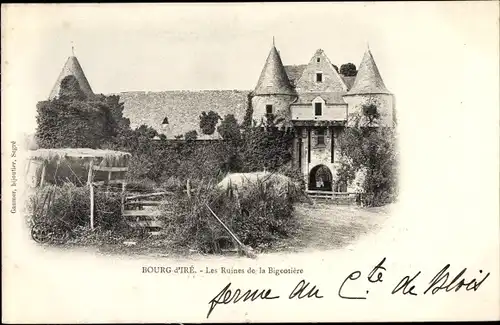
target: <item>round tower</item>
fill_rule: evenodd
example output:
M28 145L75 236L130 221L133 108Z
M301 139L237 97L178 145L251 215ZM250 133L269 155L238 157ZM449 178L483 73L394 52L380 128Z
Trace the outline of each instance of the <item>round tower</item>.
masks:
M256 120L259 124L263 121L271 114L278 118L283 118L286 123L290 118L290 104L295 100L297 96L290 82L278 52L273 41L273 45L271 49L261 73L257 84L253 92L251 101L253 112L253 120Z
M68 58L49 96L49 99L53 99L58 97L61 85L61 83L67 76L72 75L75 77L78 82L80 87L85 95L90 98L94 96L94 94L90 85L77 58L73 55Z
M377 108L377 110L380 115L378 126L394 126L394 96L386 87L381 76L370 50L368 48L365 53L352 87L344 96L344 100L348 105L348 114L360 112L363 105L368 104L374 104Z

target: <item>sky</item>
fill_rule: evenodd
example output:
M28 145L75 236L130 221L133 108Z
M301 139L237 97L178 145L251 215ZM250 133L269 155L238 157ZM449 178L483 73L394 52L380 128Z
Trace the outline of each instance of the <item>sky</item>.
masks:
M324 49L332 62L338 65L349 62L359 65L368 43L388 87L396 93L408 80L407 72L418 69L417 77L425 72L432 74L433 65L447 66L442 61L457 47L456 55L460 55L462 43L473 42L472 46L483 48L487 46L481 38L467 39L476 34L487 32L491 34L491 21L485 20L485 15L495 18L488 10L492 4L458 4L406 3L391 3L241 4L96 5L32 5L8 8L7 25L13 25L6 37L18 61L24 65L33 93L42 99L48 95L73 45L77 56L95 92L100 93L139 90L156 91L170 89L250 89L254 87L271 45L274 36L284 64L306 64L318 48Z

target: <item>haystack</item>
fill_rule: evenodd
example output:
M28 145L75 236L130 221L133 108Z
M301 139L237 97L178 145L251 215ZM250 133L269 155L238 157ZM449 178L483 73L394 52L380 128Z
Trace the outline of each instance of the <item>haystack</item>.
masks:
M217 184L217 188L223 190L236 189L241 193L245 193L250 189L262 185L279 193L283 193L290 194L291 190L295 191L299 189L299 185L294 182L291 178L279 173L263 172L254 172L252 173L235 173L227 175L222 181Z

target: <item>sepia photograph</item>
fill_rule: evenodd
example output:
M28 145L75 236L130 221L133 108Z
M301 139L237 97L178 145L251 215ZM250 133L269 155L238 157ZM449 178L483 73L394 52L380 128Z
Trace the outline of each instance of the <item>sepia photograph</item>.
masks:
M500 318L498 175L498 104L499 70L498 3L489 1L425 3L387 2L164 4L2 4L2 247L3 319L6 323L348 321L496 320Z

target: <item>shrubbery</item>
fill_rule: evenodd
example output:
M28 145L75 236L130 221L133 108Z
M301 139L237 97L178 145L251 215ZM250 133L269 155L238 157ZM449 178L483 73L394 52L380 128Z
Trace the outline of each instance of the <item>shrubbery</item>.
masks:
M258 181L238 190L232 187L225 189L217 188L206 183L199 186L197 191L190 196L178 192L173 201L163 207L166 229L166 235L178 245L185 246L208 253L220 253L221 249L233 241L231 237L218 222L205 205L205 202L234 234L246 245L256 248L270 245L277 239L291 235L297 228L296 220L293 216L293 203L300 197L299 190L292 186L284 192L275 181Z

